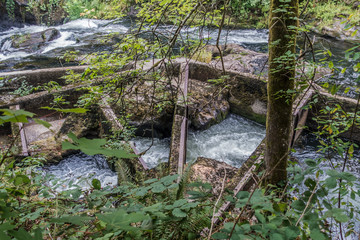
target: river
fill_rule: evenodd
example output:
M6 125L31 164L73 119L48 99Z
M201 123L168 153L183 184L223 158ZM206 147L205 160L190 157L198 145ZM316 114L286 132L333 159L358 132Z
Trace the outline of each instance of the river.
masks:
M49 67L57 67L77 64L77 62L68 63L60 58L68 51L76 51L81 55L99 51L108 51L112 49L112 45L124 34L134 29L135 23L130 18L126 18L115 22L107 20L85 19L75 20L59 26L53 27L60 31L61 37L51 42L39 50L31 53L11 47L11 37L15 35L39 32L49 28L45 26L26 26L23 28L14 28L0 33L0 72L18 70L46 68ZM342 94L347 86L352 89L345 95L352 97L356 97L355 90L359 83L360 75L352 70L357 61L354 61L345 59L345 52L351 45L329 39L321 38L315 35L315 57L317 61L323 58L323 52L332 51L332 56L328 59L333 62L335 67L335 72L332 76L324 78L321 81L337 84L342 86L341 90ZM242 29L224 29L221 35L220 44L231 43L239 44L254 51L267 52L268 30ZM215 44L218 32L218 30L213 28L184 27L178 39L205 39L210 44ZM157 29L165 35L170 36L175 30L174 26L170 25L162 25ZM118 39L114 38L109 44L99 41L109 33L114 33L118 34ZM345 72L341 74L343 68L348 68ZM303 41L299 39L300 44ZM181 45L181 40L179 40L179 44Z
M27 26L23 28L14 28L0 33L0 72L9 71L63 66L67 64L60 57L67 51L78 51L82 55L97 51L108 51L112 49L112 45L102 43L99 39L110 33L116 33L121 39L121 35L132 30L134 22L130 19L125 19L114 23L105 20L81 19L54 27L60 31L61 36L36 52L31 53L11 47L11 37L16 34L27 34L42 31L48 28L44 26ZM200 156L216 159L225 162L234 166L239 167L259 144L265 135L265 127L235 115L230 115L225 121L204 131L190 131L187 156L189 161L193 160ZM103 186L115 186L117 182L117 175L112 172L104 159L98 156L90 157L80 154L65 159L57 165L44 168L45 173L63 179L56 187L60 191L66 189L70 183L74 186L78 185L84 189L90 187L90 178L97 178L101 181ZM321 80L330 83L338 83L344 87L351 87L351 91L345 95L356 97L355 89L359 81L359 73L352 71L355 61L344 59L345 50L350 47L343 43L317 37L316 48L317 60L321 59L323 52L329 50L333 53L331 58L337 70L335 74ZM220 43L236 43L252 50L267 52L268 30L252 30L236 29L229 31L225 29L222 34ZM153 145L143 157L150 167L154 167L160 162L167 161L169 153L169 139L154 139ZM185 27L181 33L183 39L190 38L190 39L209 38L209 43L214 45L218 30L211 28L197 28ZM317 155L316 141L308 140L303 147L297 147L297 151L294 155L302 162L307 158L316 159ZM145 138L134 138L135 142L140 151L146 150L152 140ZM348 170L359 175L359 156L357 152L355 159ZM174 27L170 25L165 25L158 28L164 32L170 34L174 31ZM347 68L346 73L340 73L343 68ZM328 169L329 165L323 165L324 169Z

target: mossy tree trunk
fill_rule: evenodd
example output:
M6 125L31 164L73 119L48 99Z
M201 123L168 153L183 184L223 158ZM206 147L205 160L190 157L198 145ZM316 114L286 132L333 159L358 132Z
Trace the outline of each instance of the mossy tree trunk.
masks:
M269 26L269 63L268 86L268 106L266 128L266 147L265 158L267 174L266 183L275 185L281 182L287 180L287 162L291 130L293 94L295 73L295 50L298 20L298 0L271 0L271 4Z

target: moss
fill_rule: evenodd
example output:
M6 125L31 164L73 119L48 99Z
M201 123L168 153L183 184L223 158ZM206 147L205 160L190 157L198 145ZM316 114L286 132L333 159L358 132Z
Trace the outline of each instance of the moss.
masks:
M360 12L358 9L354 9L351 4L347 4L343 2L338 2L336 3L332 1L327 1L325 2L321 2L317 3L313 2L308 10L314 20L311 24L316 24L320 28L333 25L338 17L342 17L346 20L348 20L350 24L360 25Z
M208 63L212 60L212 52L208 51L204 49L200 51L199 51L192 56L192 59L198 61Z

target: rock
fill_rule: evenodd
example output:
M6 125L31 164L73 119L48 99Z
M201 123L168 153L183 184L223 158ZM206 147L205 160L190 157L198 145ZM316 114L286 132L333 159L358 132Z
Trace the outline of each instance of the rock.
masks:
M259 79L254 79L253 75L248 77L244 76L242 77L238 77L230 82L231 87L229 93L229 98L230 110L234 113L245 117L262 124L266 123L267 99L267 91L266 82Z
M227 91L221 92L221 88L214 85L196 80L191 79L189 86L189 93L190 91L188 102L189 100L189 118L191 122L191 126L196 129L200 130L206 129L224 120L229 112L230 108L229 104L227 100Z
M54 40L60 37L60 33L57 29L53 28L52 28L39 32L23 35L18 35L13 37L12 42L12 47L17 48L21 48L28 52L33 52L38 50L49 42Z
M335 20L334 19L334 24L331 26L324 26L320 28L320 27L316 26L311 30L318 34L319 34L324 37L328 38L332 38L338 40L353 43L360 43L360 26L355 26L350 29L346 30L346 22L343 21L345 20L340 18Z
M111 105L112 108L117 116L123 121L127 121L128 124L136 128L135 134L138 136L163 138L171 136L171 131L174 108L173 102L171 95L164 94L164 91L170 91L165 85L165 90L160 87L163 83L158 82L158 86L153 96L149 93L153 93L153 85L152 81L141 81L125 92L123 100ZM114 99L118 98L115 94ZM128 116L127 120L124 116Z
M220 53L218 48L216 47L218 46L212 45L207 45L205 48L205 50L212 53L212 57L215 58L220 56ZM222 45L218 47L221 49L219 50L223 51L224 49L223 50L224 46Z
M235 44L229 44L220 48L225 50L223 50L223 55L224 65L227 70L238 71L236 72L245 73L266 75L268 70L267 61L268 56L264 53L255 52L244 48L239 45ZM220 59L214 59L210 64L218 68L222 68Z
M63 141L68 139L67 134L71 132L75 134L79 138L84 137L88 137L92 138L95 137L99 137L100 132L99 128L101 120L101 114L98 109L95 108L83 114L79 114L73 113L68 116L63 124L59 130L59 132L56 136L56 140Z
M59 25L63 23L65 18L67 17L67 13L65 11L63 7L65 2L64 0L60 0L55 2L52 2L48 0L40 0L42 1L37 1L33 2L33 5L31 9L32 13L35 17L36 18L36 22L38 25L43 24L50 26L48 25Z
M15 0L14 2L13 0L14 5L13 7L13 12L9 13L8 8L12 9L11 5L7 7L8 1L0 1L0 32L3 31L7 30L12 27L23 27L25 23L30 24L36 24L36 20L35 16L28 11L27 12L26 6L27 8L27 1L25 0Z
M357 1L352 4L352 9L356 9L355 10L360 8L360 1Z
M57 141L54 136L50 136L50 137L40 140L32 142L30 146L29 147L29 151L32 152L36 152L38 157L42 157L45 161L44 163L47 164L55 164L59 162L62 158L62 154L64 153L61 146L61 142Z
M225 176L226 171L226 176L224 186L226 189L230 181L237 173L238 169L227 164L213 159L198 157L197 160L191 167L190 181L198 181L210 183L212 186L212 192L214 196L218 196L221 192L223 180Z

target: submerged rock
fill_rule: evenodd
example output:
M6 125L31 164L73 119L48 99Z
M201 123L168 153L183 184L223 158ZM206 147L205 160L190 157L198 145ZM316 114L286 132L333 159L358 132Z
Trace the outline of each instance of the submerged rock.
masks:
M49 42L54 40L60 37L60 31L54 28L49 28L49 29L39 32L29 34L21 35L17 35L12 37L12 42L11 46L15 48L20 48L28 52L33 52L38 50Z

